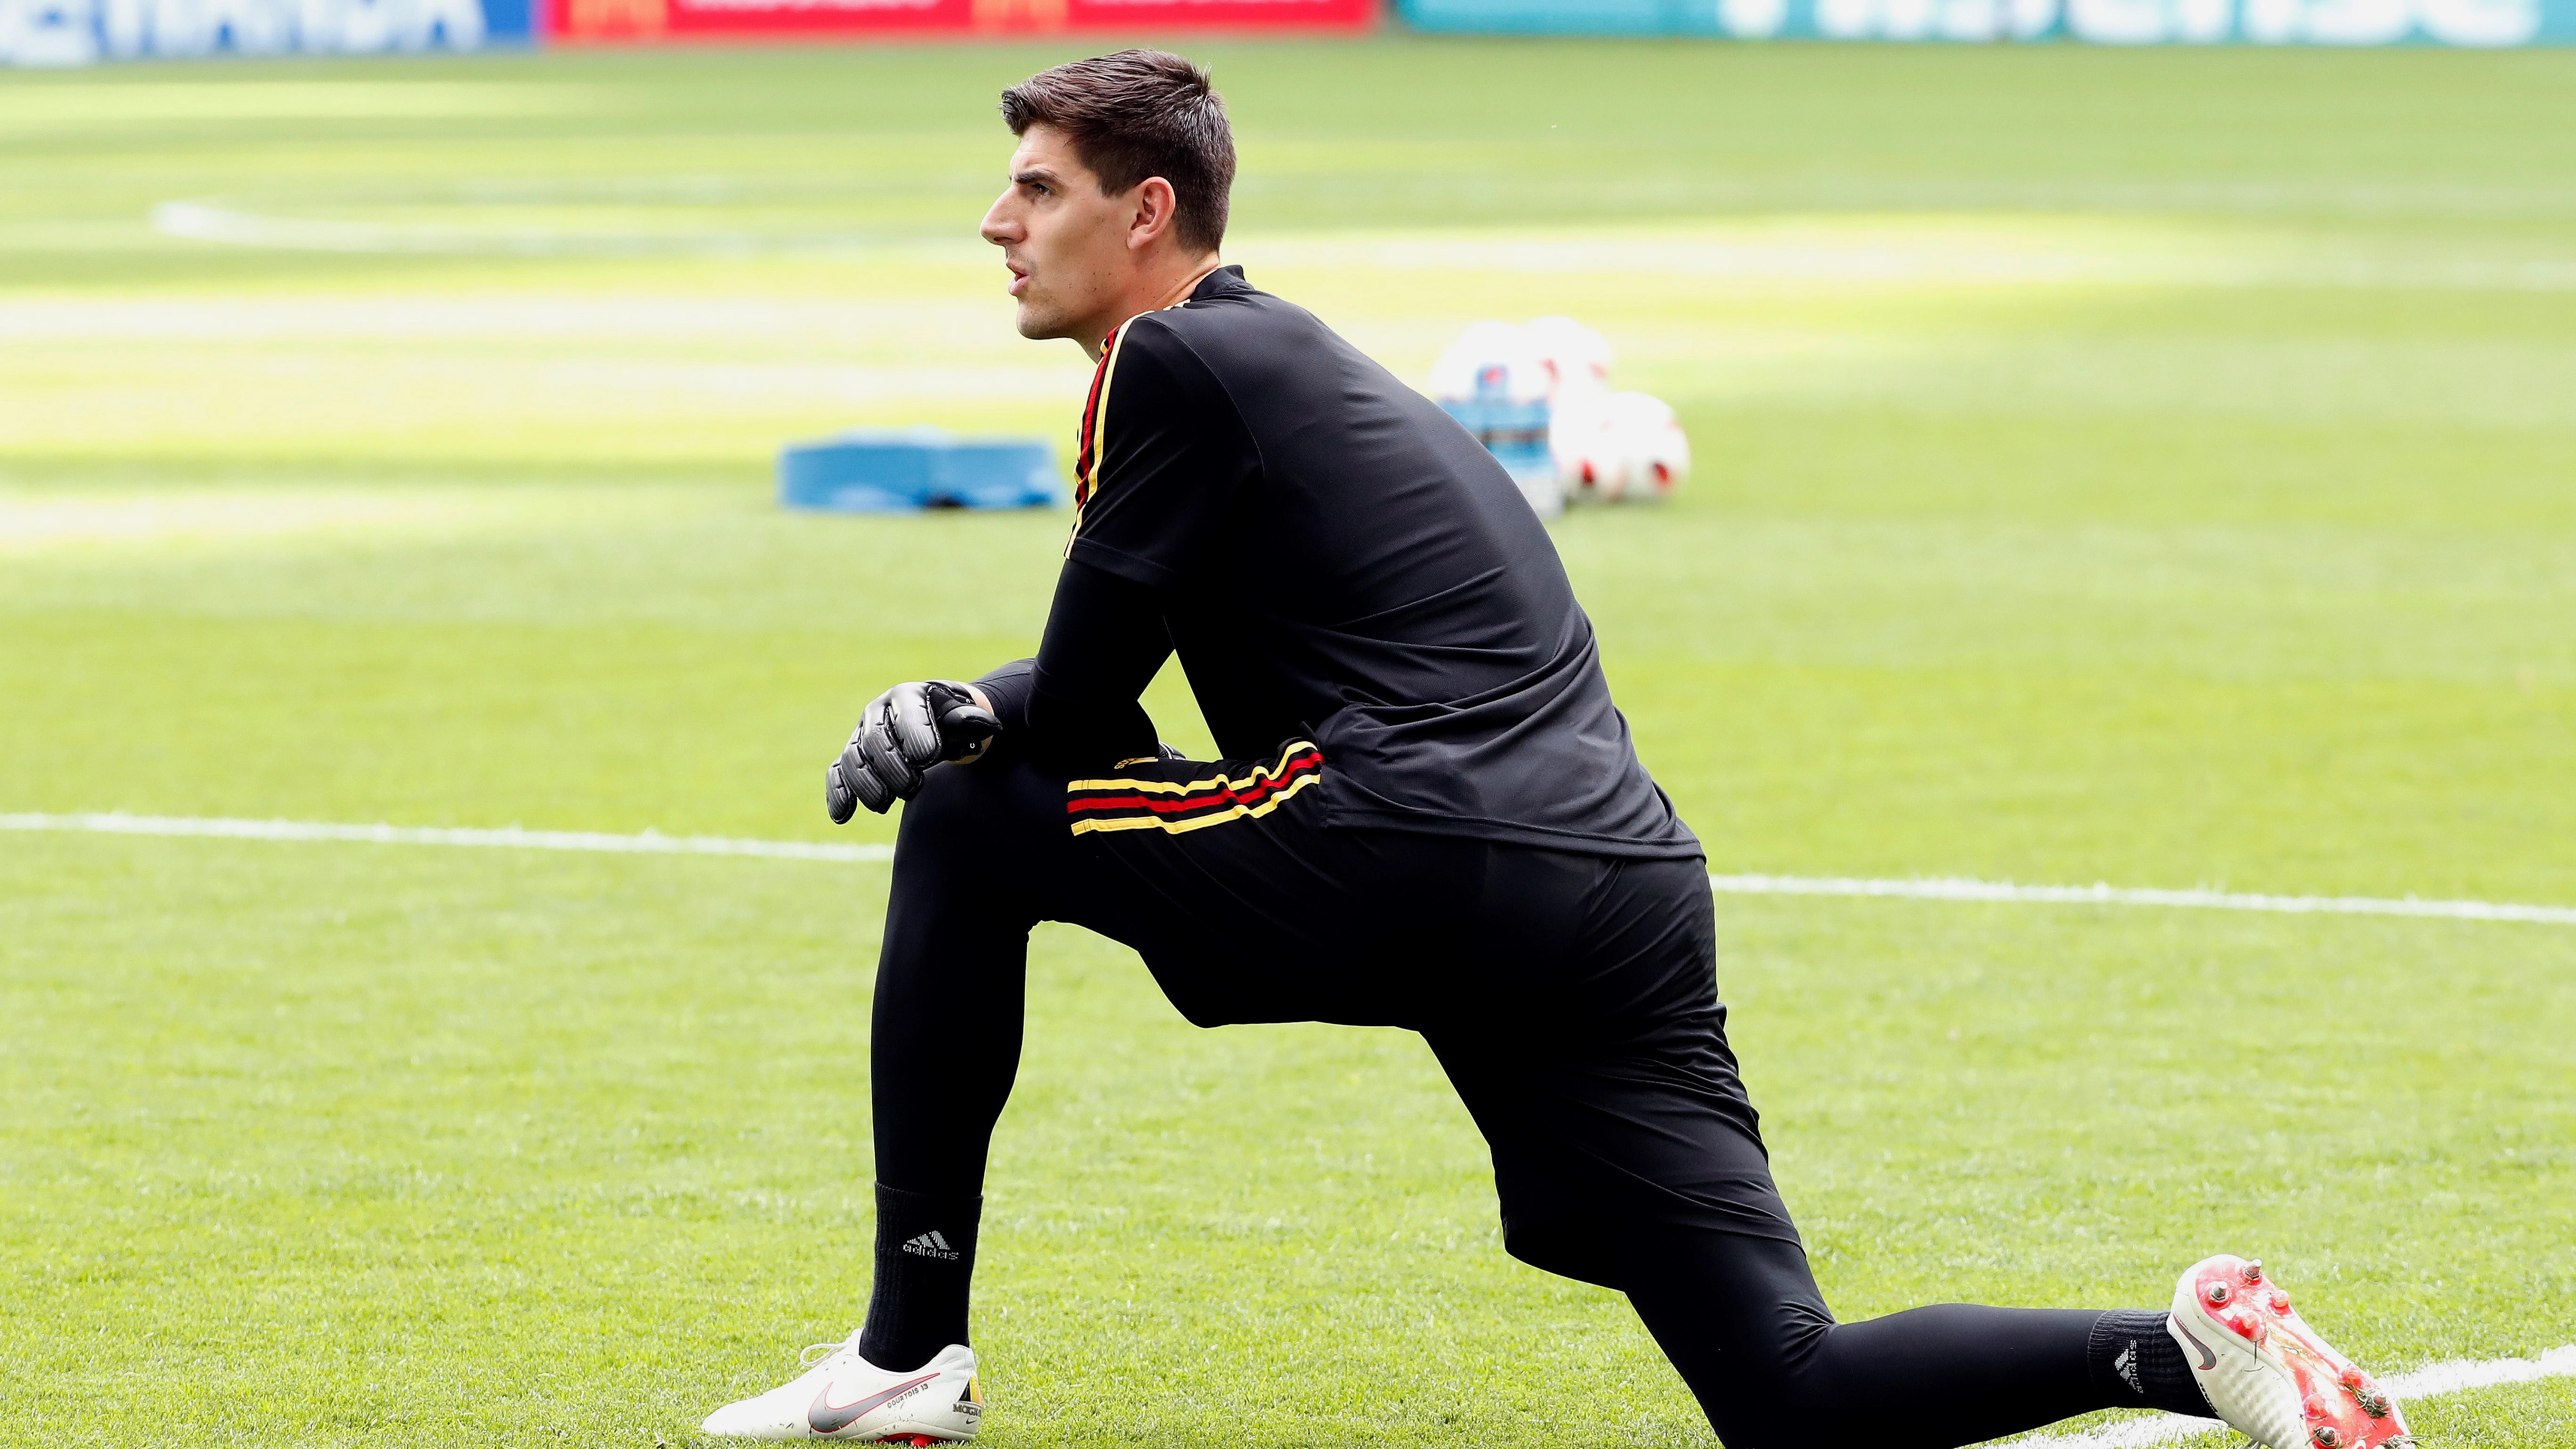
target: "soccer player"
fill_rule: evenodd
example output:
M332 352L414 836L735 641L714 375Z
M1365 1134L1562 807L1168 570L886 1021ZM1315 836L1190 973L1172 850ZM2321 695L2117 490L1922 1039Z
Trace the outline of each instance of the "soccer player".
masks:
M1828 1312L1772 1178L1715 993L1713 905L1702 848L1640 764L1605 682L1593 633L1543 528L1506 473L1441 411L1312 317L1219 262L1235 159L1226 115L1205 74L1177 55L1134 50L1050 69L1003 93L1001 112L1020 143L981 234L1000 249L1024 337L1076 341L1098 365L1080 420L1075 523L1038 654L972 680L901 683L872 702L826 780L834 820L904 801L873 1013L876 1275L864 1325L793 1382L710 1415L711 1435L929 1444L971 1438L983 1413L967 1319L987 1150L1020 1054L1027 933L1038 920L1074 922L1134 947L1179 1011L1197 1025L1305 1020L1404 1027L1423 1034L1490 1144L1508 1251L1534 1266L1624 1292L1731 1449L1795 1445L1958 1446L2111 1406L2218 1415L2274 1449L2374 1449L2406 1435L2387 1397L2298 1320L2256 1263L2216 1256L2184 1273L2171 1310L2037 1310L1942 1304L1849 1324ZM1172 759L1137 700L1175 652L1226 759Z

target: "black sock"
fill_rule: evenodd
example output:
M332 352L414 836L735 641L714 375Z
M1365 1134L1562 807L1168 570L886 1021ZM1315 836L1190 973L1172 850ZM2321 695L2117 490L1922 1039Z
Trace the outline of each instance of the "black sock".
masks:
M2087 1358L2096 1387L2124 1405L2199 1417L2216 1416L2192 1374L2187 1356L2166 1328L2167 1313L2155 1310L2116 1310L2101 1314L2089 1336Z
M967 1343L968 1305L981 1205L981 1196L947 1196L909 1192L879 1183L875 1188L877 1207L874 1284L859 1347L863 1357L877 1368L901 1373L918 1369L947 1345Z

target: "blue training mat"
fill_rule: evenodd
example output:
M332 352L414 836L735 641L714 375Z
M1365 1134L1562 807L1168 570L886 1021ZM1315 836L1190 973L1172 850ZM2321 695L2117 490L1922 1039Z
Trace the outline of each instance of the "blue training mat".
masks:
M936 508L1003 509L1061 506L1065 492L1051 443L1039 439L955 438L939 428L924 427L901 430L858 430L782 448L778 464L779 501L791 509L869 513L912 512Z

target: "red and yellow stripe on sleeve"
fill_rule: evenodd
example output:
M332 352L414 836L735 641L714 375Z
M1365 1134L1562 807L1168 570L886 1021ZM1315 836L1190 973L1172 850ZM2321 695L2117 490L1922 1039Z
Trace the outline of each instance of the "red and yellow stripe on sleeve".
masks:
M1083 510L1097 489L1097 477L1110 387L1121 344L1130 323L1121 323L1104 338L1101 356L1085 401L1079 426L1073 497L1075 516L1073 534L1079 535Z
M1073 834L1149 829L1178 834L1241 819L1261 817L1323 777L1323 756L1310 741L1290 743L1274 763L1256 766L1239 776L1229 775L1225 764L1214 767L1217 773L1197 779L1155 779L1140 771L1133 777L1073 780L1068 784L1067 806ZM1175 774L1189 774L1212 767L1175 761Z

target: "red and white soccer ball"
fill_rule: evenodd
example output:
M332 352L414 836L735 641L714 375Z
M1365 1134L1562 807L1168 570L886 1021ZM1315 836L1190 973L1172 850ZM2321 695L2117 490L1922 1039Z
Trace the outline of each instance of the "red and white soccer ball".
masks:
M1640 392L1604 393L1559 400L1553 414L1549 444L1559 477L1571 497L1614 501L1627 498L1660 498L1669 496L1690 473L1690 446L1671 407Z
M1550 379L1549 395L1553 401L1607 391L1613 357L1607 341L1596 331L1562 314L1534 318L1524 329Z

